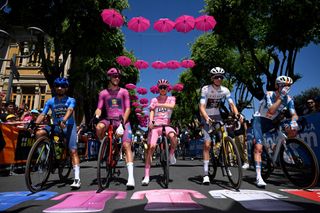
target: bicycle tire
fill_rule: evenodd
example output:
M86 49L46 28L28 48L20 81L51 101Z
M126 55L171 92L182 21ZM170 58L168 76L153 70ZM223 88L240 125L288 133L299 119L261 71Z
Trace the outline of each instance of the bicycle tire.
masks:
M168 188L169 184L169 146L168 141L166 137L163 137L162 140L163 149L161 149L161 164L163 169L164 175L163 174L164 187L167 188Z
M110 182L112 175L112 171L113 171L109 161L109 158L110 148L112 148L112 146L110 146L110 141L108 137L106 137L104 141L102 143L100 147L98 156L97 165L97 174L98 190L101 191L109 187Z
M267 180L273 172L274 168L272 161L272 160L267 152L267 151L264 145L262 146L261 161L261 175L263 179L263 180ZM256 167L254 159L254 150L255 144L253 144L252 147L251 152L251 156L254 168Z
M286 177L295 185L303 189L312 188L317 184L319 175L319 167L317 159L314 153L310 147L305 143L299 139L293 138L286 140L286 144L281 146L280 151L280 164Z
M242 183L242 173L241 160L239 152L237 147L234 141L231 137L228 136L224 138L224 139L222 147L222 155L224 158L224 165L227 176L231 184L235 189L239 189Z
M215 148L219 149L219 151L216 151L213 145L210 150L210 163L211 161L212 172L209 172L209 176L211 181L213 181L215 179L218 167L218 162L221 157L221 146ZM215 152L219 153L218 154L218 156L216 156Z
M62 158L59 162L58 169L58 173L60 181L65 182L68 178L70 174L72 166L72 162L68 147L66 146L68 145L62 142L61 142L60 146L64 147L63 148L62 154L63 152Z
M36 140L31 149L28 155L25 171L25 182L28 189L32 192L37 192L42 190L49 177L51 169L52 156L52 152L50 146L50 140L48 137L44 136ZM37 178L35 177L33 176L37 176Z

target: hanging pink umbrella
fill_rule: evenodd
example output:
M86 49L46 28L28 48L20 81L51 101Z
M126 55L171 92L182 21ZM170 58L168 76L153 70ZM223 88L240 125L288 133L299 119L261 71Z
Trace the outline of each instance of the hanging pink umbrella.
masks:
M182 67L187 68L191 68L195 66L195 62L194 61L190 59L185 59L187 60L184 60L180 63Z
M149 66L148 62L147 62L143 60L137 60L134 64L135 67L139 69L145 69L149 67Z
M135 112L138 113L142 112L141 108L137 108L136 107Z
M141 107L143 108L148 107L148 104L142 104Z
M117 63L123 66L130 66L131 64L131 59L129 57L125 56L120 56L116 58Z
M134 107L136 107L140 106L138 102L133 102L131 105Z
M213 16L206 15L202 15L204 16L201 16L195 19L195 28L202 31L206 31L211 30L215 27L216 23L216 21Z
M184 86L182 83L178 83L174 85L172 89L177 92L179 92L183 90Z
M161 33L165 32L169 32L172 31L175 26L175 22L174 22L171 20L167 18L162 18L158 20L154 23L154 29Z
M156 61L152 63L152 67L156 69L162 69L166 68L166 63L165 63L161 61Z
M146 98L141 98L140 101L141 104L148 104L148 99Z
M195 21L194 17L187 15L183 15L179 17L178 17L175 22L175 28L178 32L182 32L185 33L190 31L194 29Z
M125 85L125 88L131 90L135 89L136 87L134 84L130 83L129 83Z
M128 28L133 31L138 32L142 32L147 30L150 26L150 22L149 20L145 18L140 16L141 17L135 17L131 19L128 23Z
M138 100L138 96L136 95L129 95L130 100L134 100L132 101Z
M150 91L154 94L160 93L159 92L158 86L154 85L156 86L152 86L150 89Z
M181 67L179 66L181 66L179 62L175 60L171 60L166 63L167 68L172 69L176 69Z
M123 25L124 21L124 20L121 14L115 10L113 9L104 9L101 14L101 16L103 20L103 22L107 24L112 27L119 27Z
M141 94L142 95L148 94L147 93L147 89L142 87L138 88L137 89L137 93Z

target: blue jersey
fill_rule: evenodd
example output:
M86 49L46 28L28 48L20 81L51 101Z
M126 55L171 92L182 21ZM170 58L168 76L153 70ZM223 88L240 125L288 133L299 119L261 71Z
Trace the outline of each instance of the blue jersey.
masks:
M68 109L69 108L74 109L76 104L75 99L67 96L65 96L65 97L59 100L57 97L54 97L48 100L45 105L42 114L45 114L45 116L48 112L50 108L52 112L53 123L57 125L58 121L62 121ZM66 123L68 125L73 125L75 122L73 114L72 116L70 116Z

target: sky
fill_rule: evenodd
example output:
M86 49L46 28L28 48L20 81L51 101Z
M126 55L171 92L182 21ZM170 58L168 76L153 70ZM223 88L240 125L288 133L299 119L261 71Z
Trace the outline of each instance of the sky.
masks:
M144 87L148 89L156 83L158 79L164 78L169 80L170 84L178 83L179 75L186 69L182 68L174 70L166 69L162 70L154 69L150 66L153 61L160 60L165 62L171 60L176 60L180 61L191 57L191 46L196 40L196 38L205 33L202 31L194 30L187 33L181 33L174 30L168 33L160 33L153 29L153 23L160 18L168 18L174 21L177 18L182 15L189 15L197 17L205 14L201 12L204 6L204 0L129 0L130 8L122 11L128 21L133 17L142 16L150 20L150 27L147 31L139 33L130 30L125 26L121 28L125 36L125 45L126 49L133 52L137 59L141 59L149 62L149 68L140 71L140 80L137 84L138 87ZM294 96L300 94L300 92L308 89L312 87L319 87L320 67L320 46L312 44L305 48L298 53L295 66L295 72L302 75L302 79L296 82L291 89L290 94ZM141 96L150 99L156 95L149 92L147 95ZM246 117L251 116L252 110L245 112ZM257 108L257 100L255 104Z

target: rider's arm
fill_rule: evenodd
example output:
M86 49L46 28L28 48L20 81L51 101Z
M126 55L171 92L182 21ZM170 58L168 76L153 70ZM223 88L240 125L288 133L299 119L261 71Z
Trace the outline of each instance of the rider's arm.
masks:
M37 118L35 122L36 124L40 124L43 120L45 118L45 114L43 114L41 113Z
M237 108L233 101L231 101L233 100L229 101L229 105L231 109L231 110L238 119L238 117L239 113Z
M102 111L100 109L96 109L95 113L95 117L98 118L100 118L101 114Z
M150 109L149 118L149 128L153 128L151 127L155 124L153 123L154 121L154 110L152 109Z
M104 104L104 91L101 91L99 94L97 108L95 112L95 116L96 118L100 118L102 111L103 110L101 110Z
M205 109L206 109L205 106L205 104L201 104L201 102L199 105L200 115L204 118L207 123L209 119L209 117Z
M130 106L128 109L127 107L123 116L123 121L125 124L128 120L129 116L131 112Z
M73 108L68 108L66 113L64 117L63 118L62 122L66 123L65 122L70 118L70 115L71 117L74 111Z
M279 94L276 95L276 100L273 104L271 98L272 93L268 92L267 93L265 97L266 101L266 103L268 108L268 112L267 113L272 116L273 115L275 114L277 110L280 106L282 101Z
M123 115L123 122L126 123L128 121L130 113L131 113L130 102L129 93L126 89L123 96L123 98L125 111Z
M199 106L200 115L204 118L207 123L209 121L209 117L206 111L206 107L207 101L206 97L208 92L208 86L204 86L201 90L201 96Z
M38 124L39 124L43 121L49 110L51 108L51 104L50 104L53 100L54 99L49 99L45 104L44 108L42 112L37 118L35 123Z

